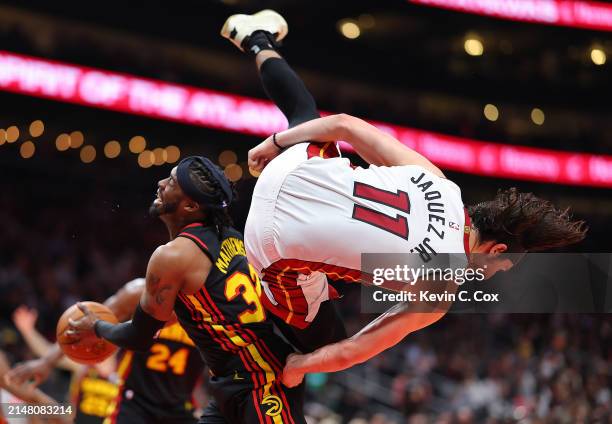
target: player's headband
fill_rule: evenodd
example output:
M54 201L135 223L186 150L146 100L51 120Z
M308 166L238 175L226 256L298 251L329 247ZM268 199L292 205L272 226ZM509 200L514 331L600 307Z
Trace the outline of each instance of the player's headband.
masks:
M229 206L233 199L233 195L231 185L221 169L206 157L200 156L192 156L182 159L177 168L177 180L179 185L185 194L193 200L210 208L217 209L222 209ZM192 174L189 168L193 162L197 162L207 169L212 178L221 188L221 195L206 193L199 189L192 179Z

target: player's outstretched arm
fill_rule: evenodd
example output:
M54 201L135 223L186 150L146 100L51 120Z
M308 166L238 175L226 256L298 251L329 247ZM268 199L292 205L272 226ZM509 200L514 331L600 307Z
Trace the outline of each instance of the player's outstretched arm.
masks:
M35 387L34 383L16 383L5 377L9 369L9 364L4 354L0 350L0 389L4 389L16 397L31 405L58 405L57 401ZM46 422L66 424L73 421L67 416L65 417L58 417L50 419ZM2 413L0 409L0 422L2 422Z
M16 365L7 375L7 379L19 385L33 379L36 385L46 381L52 369L56 366L71 370L79 365L65 358L62 351L57 343L51 344L35 330L31 314L27 316L23 310L17 310L13 320L32 351L41 357ZM134 312L145 287L145 278L137 278L127 283L116 293L107 299L104 303L115 315L120 322L129 320Z
M158 247L151 257L147 268L146 285L131 321L118 324L114 324L100 319L83 304L78 305L84 315L80 320L69 320L70 329L66 334L76 337L101 337L120 347L130 350L143 351L149 349L153 342L154 335L164 326L165 322L173 318L174 305L179 291L189 276L194 263L193 247L192 242L186 239L178 238L165 245ZM202 268L198 266L197 271L201 272ZM208 268L204 277L208 275Z
M30 309L26 306L22 305L13 312L13 321L15 325L24 339L27 345L34 354L43 359L41 366L47 365L48 371L55 366L74 372L81 368L81 365L64 357L60 350L58 354L59 347L55 344L50 342L36 329L35 325L37 318L37 311L34 309ZM40 381L36 377L34 381Z
M381 315L352 337L339 342L322 347L311 353L303 355L299 354L292 354L287 359L282 378L283 383L289 387L294 387L302 381L304 374L312 372L334 372L346 369L366 361L398 343L410 333L417 331L434 323L443 317L446 312L411 312L409 303L403 303L394 306Z
M301 142L311 140L324 142L342 140L350 143L357 153L369 163L381 166L418 165L441 177L445 176L434 164L422 155L406 146L390 135L363 120L347 114L337 114L309 121L275 135L275 144L272 136L249 151L249 166L254 169L261 170L274 157L280 152L278 146L288 147Z

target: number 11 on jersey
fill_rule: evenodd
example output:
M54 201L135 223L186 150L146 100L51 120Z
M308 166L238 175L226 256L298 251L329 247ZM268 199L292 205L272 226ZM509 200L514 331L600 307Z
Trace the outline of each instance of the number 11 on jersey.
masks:
M370 224L404 239L408 239L409 230L408 228L407 217L397 214L393 217L363 206L355 204L354 207L352 217L360 221ZM388 206L408 214L410 213L410 203L407 192L402 191L398 189L395 193L381 189L359 182L355 182L353 196Z

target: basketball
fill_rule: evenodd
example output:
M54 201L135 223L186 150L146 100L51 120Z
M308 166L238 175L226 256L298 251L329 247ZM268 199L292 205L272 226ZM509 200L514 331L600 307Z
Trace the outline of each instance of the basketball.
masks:
M109 357L117 350L116 346L106 340L95 337L88 337L76 341L72 338L65 335L69 327L69 319L80 319L83 315L76 304L66 310L59 319L56 329L57 340L64 354L76 362L88 365L99 363ZM109 322L118 323L118 320L110 309L102 304L95 302L87 301L82 303L92 312L102 319Z

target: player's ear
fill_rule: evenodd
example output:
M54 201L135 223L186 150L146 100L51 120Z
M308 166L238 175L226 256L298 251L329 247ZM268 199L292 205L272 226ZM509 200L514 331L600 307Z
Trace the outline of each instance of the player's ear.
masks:
M489 251L489 255L495 257L496 257L507 251L507 245L503 243L496 243L491 246L491 247Z
M199 204L197 202L190 200L186 200L186 202L184 206L184 210L187 212L191 212L189 213L195 212L201 209Z

